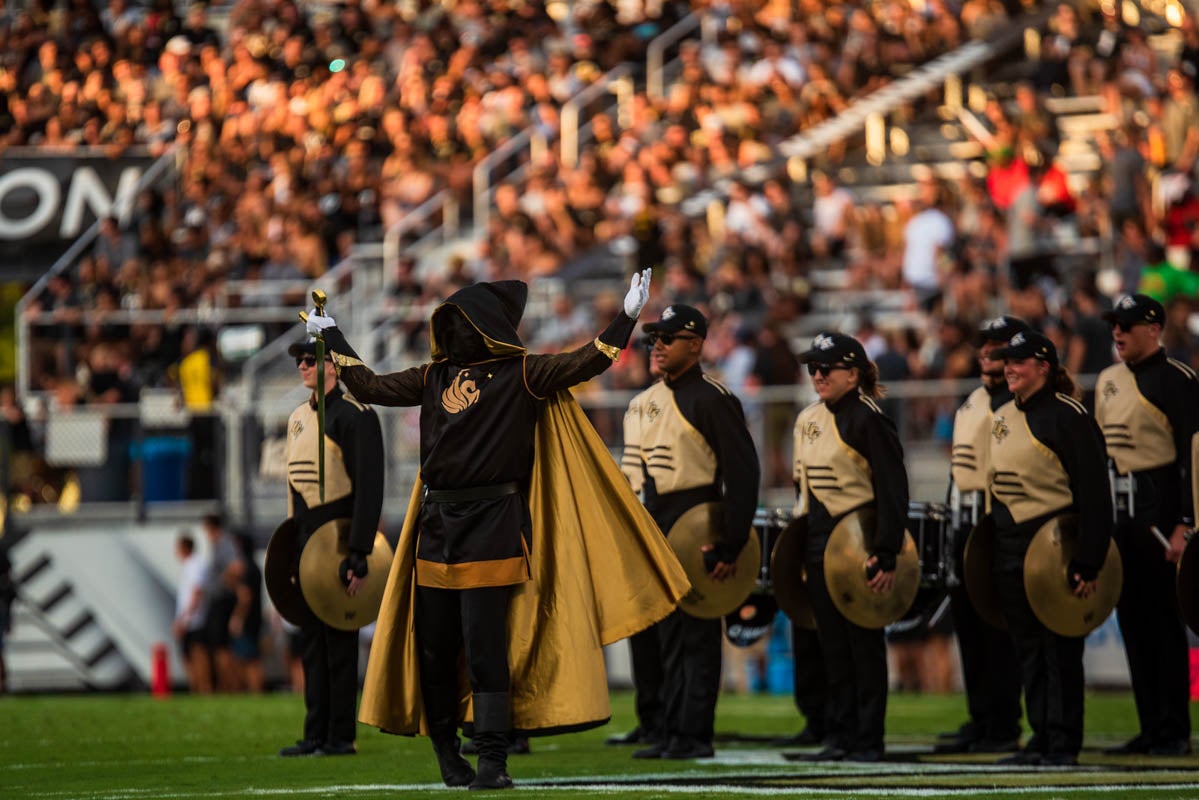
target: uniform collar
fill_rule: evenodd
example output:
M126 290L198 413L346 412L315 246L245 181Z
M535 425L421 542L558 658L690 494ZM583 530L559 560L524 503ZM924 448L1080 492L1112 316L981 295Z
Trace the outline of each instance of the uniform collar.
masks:
M828 410L834 414L848 408L852 404L857 402L862 395L860 389L856 388L848 390L841 398L831 403L825 403Z
M676 378L672 379L666 376L665 380L666 384L673 389L694 380L700 379L703 374L702 368L698 360L692 367L685 371Z
M1131 364L1125 362L1129 369L1134 373L1139 373L1148 369L1165 363L1167 359L1167 355L1164 347L1159 347L1156 352L1138 362Z
M332 389L327 392L326 397L326 405L332 400L340 398L343 393L339 385L335 385ZM315 390L310 395L308 402L309 406L313 409L318 409L318 401Z
M1051 377L1043 387L1026 400L1022 402L1018 398L1014 398L1017 408L1026 412L1046 402L1056 394L1056 390L1053 384Z

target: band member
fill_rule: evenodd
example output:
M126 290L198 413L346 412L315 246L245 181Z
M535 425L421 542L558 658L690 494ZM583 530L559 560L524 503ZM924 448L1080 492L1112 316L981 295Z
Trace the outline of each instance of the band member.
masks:
M1039 620L1029 603L1024 585L1024 558L1031 540L1042 525L1065 513L1078 513L1078 542L1067 573L1076 595L1086 597L1092 593L1110 541L1112 512L1101 433L1078 398L1077 386L1060 363L1052 341L1036 332L1019 332L993 356L1005 360L1005 378L1014 399L995 411L991 428L988 489L995 528L994 578L999 601L1020 659L1027 718L1034 734L1022 750L999 761L1004 764L1076 765L1083 734L1083 638L1057 635Z
M1199 381L1191 368L1167 356L1159 341L1165 314L1161 304L1144 294L1123 297L1105 317L1110 323L1120 363L1101 371L1096 385L1095 416L1105 437L1107 455L1115 464L1116 523L1115 538L1123 560L1124 582L1117 609L1131 675L1140 731L1133 739L1106 752L1114 754L1182 755L1190 753L1189 660L1187 639L1174 588L1175 571L1172 563L1181 553L1185 535L1193 526L1190 441L1199 429ZM1169 551L1156 536L1170 537Z
M349 519L348 556L337 566L351 596L359 591L366 580L384 581L385 575L369 576L366 558L372 551L381 516L383 492L383 449L380 423L374 411L340 388L332 360L317 363L315 342L293 344L288 352L294 358L304 386L313 394L290 415L287 428L287 460L289 516L297 522L300 552L315 531L330 521ZM306 715L301 741L280 751L280 756L347 755L356 753L356 705L358 685L358 630L338 630L312 616L300 629ZM321 502L318 469L319 435L317 391L318 370L324 370L325 406L325 500Z
M999 752L1018 749L1021 718L1019 664L1014 645L1008 632L988 624L976 611L961 580L950 584L951 611L958 644L969 719L951 738L937 745L937 752ZM956 576L964 576L963 559L968 534L985 512L989 445L994 411L1012 399L1004 377L1003 362L993 356L1018 332L1031 330L1023 320L1004 315L981 325L978 355L982 383L955 413L952 445L950 499L954 567Z
M828 539L838 522L851 512L868 507L876 509L878 524L869 546L871 555L866 564L871 589L879 593L893 590L897 556L903 543L908 503L908 484L902 448L893 422L883 414L875 401L883 394L875 364L869 360L860 341L839 333L820 333L813 340L811 349L801 354L820 401L803 410L796 420L794 477L800 494L798 514L808 516L804 553L808 590L817 622L828 685L826 748L808 758L815 760L879 761L884 754L884 726L888 681L884 630L866 629L846 619L834 605L825 582L823 559Z
M649 270L634 276L621 313L594 342L560 355L528 355L517 334L528 290L519 280L476 284L456 292L433 312L430 325L431 363L386 375L376 374L361 361L329 317L308 315L309 332L321 331L347 386L362 400L389 406L420 406L420 473L384 597L364 690L362 720L392 732L429 734L445 784L496 790L513 786L506 767L510 731L543 733L602 724L609 714L602 660L588 659L606 641L624 638L665 615L686 590L680 567L661 542L611 459L565 390L604 371L619 355L648 296ZM457 732L468 697L479 758L477 773L461 755ZM577 593L585 578L602 569L617 577L607 582L593 579L584 596ZM620 517L624 497L607 488L617 486L644 521ZM677 576L672 582L652 550L655 545L670 558ZM603 552L603 564L590 562L580 540L585 530L588 544ZM642 566L643 585L632 589L623 579ZM464 652L470 690L464 694L458 666ZM628 614L611 616L599 607L617 601ZM572 523L575 539L561 533ZM548 596L554 605L536 605Z
M652 343L651 367L662 379L633 399L626 414L624 470L635 488L643 492L645 505L662 531L668 533L683 513L704 502L723 502L724 521L721 541L705 547L705 567L718 582L732 576L738 556L752 529L760 481L760 464L739 400L718 382L703 373L700 363L708 322L695 307L677 304L664 308L660 320L643 326ZM721 664L722 619L699 619L678 608L656 626L662 673L662 737L633 754L637 758L691 759L711 757Z

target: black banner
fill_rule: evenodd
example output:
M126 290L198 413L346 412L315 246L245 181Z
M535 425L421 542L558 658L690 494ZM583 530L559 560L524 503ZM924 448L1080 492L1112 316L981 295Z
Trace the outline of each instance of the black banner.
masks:
M148 155L126 155L122 157L41 155L4 155L0 162L0 257L9 263L45 269L99 218L110 215L127 222L134 206L137 184L155 159Z

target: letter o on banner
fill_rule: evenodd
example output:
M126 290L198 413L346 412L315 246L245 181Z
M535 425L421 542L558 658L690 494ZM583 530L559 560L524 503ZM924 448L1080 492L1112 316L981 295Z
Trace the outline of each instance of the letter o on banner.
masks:
M61 194L58 178L48 171L34 168L18 168L0 177L0 240L15 240L32 236L48 224L57 213ZM21 219L10 219L4 214L2 199L17 188L27 188L38 196L32 213Z

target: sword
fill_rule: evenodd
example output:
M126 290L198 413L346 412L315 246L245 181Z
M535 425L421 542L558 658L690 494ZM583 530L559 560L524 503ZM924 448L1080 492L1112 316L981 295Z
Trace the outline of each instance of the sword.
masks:
M316 381L318 432L318 476L319 494L321 503L325 503L325 392L324 381L325 371L324 367L325 343L321 334L316 334L315 339L316 358L317 366ZM327 301L327 294L322 290L317 289L312 292L316 316L324 316L324 308ZM306 321L308 315L304 312L300 312L301 319Z

